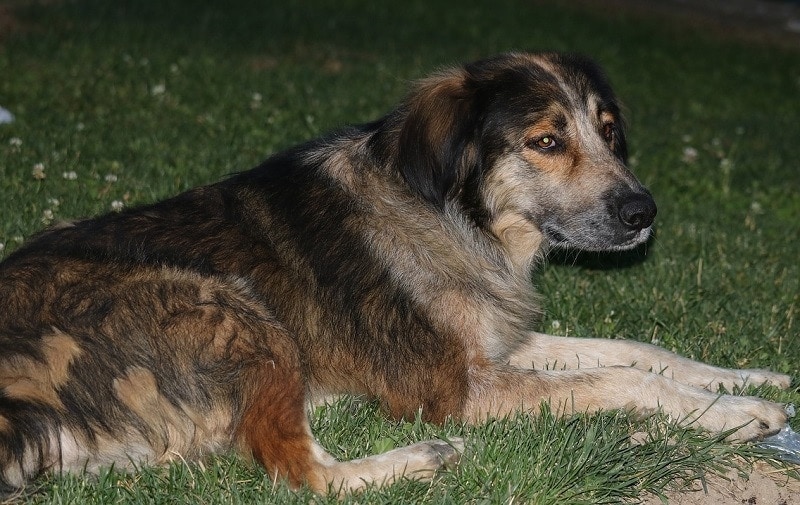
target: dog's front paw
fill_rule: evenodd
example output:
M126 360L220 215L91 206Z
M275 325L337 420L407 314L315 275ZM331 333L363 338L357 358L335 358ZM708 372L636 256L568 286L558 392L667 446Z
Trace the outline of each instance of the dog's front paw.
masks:
M684 382L697 387L702 387L715 393L721 386L726 391L730 393L748 386L759 386L764 384L786 389L791 385L791 376L762 369L728 369L702 365L707 369L696 370L694 375L688 373L683 376Z
M787 424L788 416L785 407L780 404L754 397L724 395L718 397L714 403L703 412L698 412L693 421L713 432L721 432L735 428L739 428L728 437L728 441L743 441L760 440L778 432Z
M766 384L778 387L782 389L788 389L791 383L791 377L788 375L760 369L743 369L741 370L736 370L736 372L739 377L740 383L739 385L757 385Z

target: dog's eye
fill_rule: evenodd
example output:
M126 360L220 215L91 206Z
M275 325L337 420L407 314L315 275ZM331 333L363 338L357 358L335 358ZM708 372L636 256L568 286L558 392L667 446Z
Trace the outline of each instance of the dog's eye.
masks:
M616 126L612 123L607 123L603 125L603 135L604 139L608 142L613 142L615 137L616 130Z
M543 137L537 141L537 145L541 148L544 149L548 149L553 147L556 145L555 141L552 137L546 136L547 137Z
M559 145L555 138L551 136L547 135L542 137L536 138L531 140L526 143L526 146L530 148L536 148L540 150L549 150L554 148Z

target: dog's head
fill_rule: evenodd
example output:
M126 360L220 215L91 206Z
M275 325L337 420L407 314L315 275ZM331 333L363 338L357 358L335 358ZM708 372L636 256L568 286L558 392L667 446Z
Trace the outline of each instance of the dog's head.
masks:
M546 54L507 54L470 64L423 80L398 112L395 130L398 140L394 154L397 168L410 188L426 201L439 208L456 206L471 216L478 225L494 233L500 241L511 240L516 233L538 234L538 239L529 242L591 250L624 250L647 241L657 209L651 195L626 167L626 144L619 106L603 72L593 61L576 55Z

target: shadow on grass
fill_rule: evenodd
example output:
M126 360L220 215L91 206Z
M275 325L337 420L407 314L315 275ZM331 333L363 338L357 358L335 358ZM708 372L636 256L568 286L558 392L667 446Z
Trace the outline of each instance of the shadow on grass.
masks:
M642 263L647 260L649 252L655 239L654 233L647 242L633 249L625 251L607 252L581 251L570 249L559 249L551 251L548 255L548 264L555 265L577 267L589 270L612 270L628 268Z

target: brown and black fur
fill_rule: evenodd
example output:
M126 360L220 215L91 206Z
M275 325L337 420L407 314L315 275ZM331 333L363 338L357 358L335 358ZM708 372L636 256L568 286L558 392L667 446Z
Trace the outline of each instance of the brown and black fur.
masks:
M646 241L657 209L650 194L625 167L626 147L618 104L600 68L580 56L545 54L505 54L433 75L419 83L397 109L373 123L342 130L275 155L254 169L161 202L45 230L12 253L0 266L0 489L9 493L42 473L159 463L233 449L252 456L272 474L320 491L356 489L406 476L427 479L444 464L456 461L463 446L461 440L424 442L361 460L338 463L315 443L306 420L306 402L342 393L377 398L391 417L421 415L433 423L452 417L473 422L523 409L535 412L545 400L558 412L624 408L645 413L661 409L673 418L715 431L743 426L731 437L746 440L777 432L787 421L781 406L753 397L719 396L704 389L763 381L788 386L787 376L754 370L725 370L684 359L652 346L632 342L551 337L533 332L538 310L530 277L532 265L552 246L604 251L628 249ZM566 370L545 370L553 361Z

